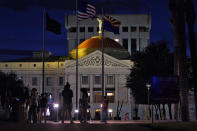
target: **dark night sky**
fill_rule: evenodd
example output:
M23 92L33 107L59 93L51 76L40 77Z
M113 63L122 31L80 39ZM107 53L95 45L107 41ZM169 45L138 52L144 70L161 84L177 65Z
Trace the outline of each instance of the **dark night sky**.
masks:
M75 12L75 0L0 0L0 56L0 60L11 59L19 57L31 56L31 52L34 51L41 50L42 46L42 30L43 16L42 12L44 7L46 7L50 16L60 22L62 26L62 35L56 35L50 32L46 32L46 50L51 51L53 55L66 55L66 30L64 27L65 18L65 14L70 14ZM103 7L105 13L115 13L122 14L127 13L132 13L136 14L141 13L148 13L150 9L152 15L152 19L151 42L159 40L167 40L169 43L169 47L173 50L173 33L172 26L169 21L171 14L168 8L168 0L92 0L98 11ZM197 6L197 1L193 0L196 6ZM195 24L195 31L197 27Z

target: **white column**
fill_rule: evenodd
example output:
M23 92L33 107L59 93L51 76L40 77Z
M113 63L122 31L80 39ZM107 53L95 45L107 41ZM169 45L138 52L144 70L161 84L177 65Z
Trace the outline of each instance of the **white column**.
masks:
M113 75L115 76L115 103L119 102L118 101L118 91L119 81L118 83L119 79L119 75L117 74Z
M90 82L90 103L93 103L93 98L94 94L93 89L94 88L93 81L93 75L91 74L89 75L90 79L89 78Z

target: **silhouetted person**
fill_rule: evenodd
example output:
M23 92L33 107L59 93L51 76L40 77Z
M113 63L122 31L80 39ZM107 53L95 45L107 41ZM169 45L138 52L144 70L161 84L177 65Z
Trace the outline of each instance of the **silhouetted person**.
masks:
M72 116L72 101L73 93L71 89L70 90L70 85L67 81L67 84L64 86L64 90L62 92L63 99L63 103L62 118L62 123L64 123L65 115L67 113L68 113L70 118L70 122L73 123Z
M41 112L41 116L40 120L42 121L43 117L42 119L42 113L44 113L44 123L46 123L46 113L48 104L48 100L46 94L42 93L44 94L41 94L40 104Z
M23 95L22 99L23 107L24 117L24 121L27 122L28 120L28 113L29 99L29 91L27 87L24 87L23 90Z
M37 112L38 100L37 89L33 88L31 92L31 95L29 101L29 115L28 113L29 117L28 115L29 119L28 117L30 124L32 119L33 121L33 123L37 123Z
M85 88L84 88L81 90L82 94L82 98L80 98L79 104L81 116L80 122L82 123L82 122L86 123L87 121L87 116L88 102L88 94Z
M107 98L106 97L105 95L102 103L102 122L106 122L107 118L107 114L109 114L107 112L108 108L108 104L109 102Z

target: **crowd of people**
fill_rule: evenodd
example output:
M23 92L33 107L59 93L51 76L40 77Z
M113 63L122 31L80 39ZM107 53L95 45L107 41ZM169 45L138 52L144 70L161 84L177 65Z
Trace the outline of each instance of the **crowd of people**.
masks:
M25 122L30 123L46 123L48 119L52 120L53 108L53 104L54 104L51 98L48 93L43 93L39 95L36 88L32 88L30 95L29 94L28 88L24 88L22 97L20 98L15 98L13 103L12 104L12 110L13 118L16 118L20 116ZM73 92L70 88L70 84L67 82L62 93L61 92L63 102L61 106L60 104L61 111L60 111L62 123L64 123L65 117L66 119L66 114L68 114L67 119L69 115L70 124L71 123L73 123L72 112L73 103L72 105ZM88 114L87 112L90 107L89 103L88 102L88 94L86 89L85 88L81 90L81 97L79 100L79 119L81 123L87 123L88 118ZM106 98L103 100L102 107L102 121L106 123L107 117L108 101ZM47 108L50 112L50 118L48 117L47 119ZM59 117L58 112L56 115Z

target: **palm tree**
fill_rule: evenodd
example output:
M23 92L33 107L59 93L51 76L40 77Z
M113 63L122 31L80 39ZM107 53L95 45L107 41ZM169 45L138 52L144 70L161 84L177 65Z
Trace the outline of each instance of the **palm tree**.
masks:
M186 65L186 46L185 31L185 27L184 8L184 0L169 0L169 8L172 14L172 19L171 21L173 25L174 31L174 71L175 75L179 76L179 80L180 96L181 113L181 117L182 121L189 121L188 99L188 91L186 83L187 78Z
M192 1L193 0L187 0L185 6L186 4L185 12L186 10L186 21L188 25L189 37L190 53L191 57L192 69L193 76L194 92L194 98L195 104L196 116L196 120L197 118L197 70L196 53L196 47L195 34L194 30L195 18L195 14L194 5Z

